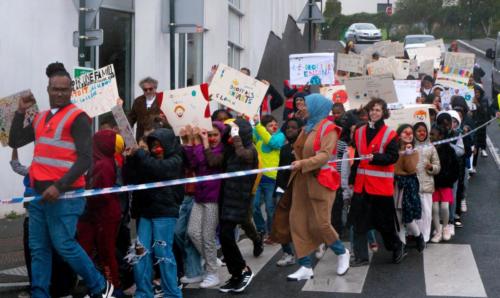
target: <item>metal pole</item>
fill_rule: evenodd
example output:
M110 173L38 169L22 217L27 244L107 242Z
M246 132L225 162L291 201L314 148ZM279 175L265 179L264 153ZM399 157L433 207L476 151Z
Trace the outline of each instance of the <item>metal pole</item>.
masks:
M79 0L79 23L78 27L79 33L79 37L80 37L85 36L86 32L86 23L85 25L86 13L87 9L86 8L86 0ZM85 52L85 40L80 38L79 38L78 55L78 65L81 66L85 66L85 59L86 61Z
M169 26L170 42L170 89L173 90L175 89L175 0L169 0L169 18L170 22Z
M469 7L469 38L471 41L473 37L472 22L472 1L470 0L468 1Z
M390 40L390 20L391 16L388 16L389 18L386 30L387 36L387 40ZM387 7L390 7L390 0L387 0ZM393 12L394 14L394 11Z
M312 37L313 31L312 25L313 27L312 18L312 5L316 5L313 2L313 0L309 0L309 18L308 22L309 26L308 43L308 52L312 52L312 41L313 35Z

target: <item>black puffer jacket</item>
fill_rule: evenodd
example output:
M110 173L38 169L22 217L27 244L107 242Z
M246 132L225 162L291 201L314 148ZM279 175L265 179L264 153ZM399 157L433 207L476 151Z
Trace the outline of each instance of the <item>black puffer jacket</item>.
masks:
M222 187L220 205L220 216L221 220L233 222L237 223L241 223L245 221L252 202L252 189L255 183L256 175L249 175L247 176L232 178L224 180ZM239 126L239 137L233 137L233 145L226 146L224 157L224 169L226 173L237 171L249 170L258 168L258 155L252 140L252 128L246 120L238 119L234 122Z
M436 146L437 151L439 158L441 166L441 170L438 174L434 176L434 180L435 188L453 188L453 184L458 180L459 174L459 161L454 149L448 144L442 144Z
M135 155L127 158L124 171L125 177L128 184L134 184L147 183L182 178L184 172L182 154L182 150L180 145L172 130L164 128L159 128L149 135L147 139L148 147L152 149L152 143L155 139L159 141L164 150L164 160L156 159L143 149L139 149ZM184 195L184 185L156 188L133 192L132 213L137 217L153 218L162 217L178 217L179 207Z

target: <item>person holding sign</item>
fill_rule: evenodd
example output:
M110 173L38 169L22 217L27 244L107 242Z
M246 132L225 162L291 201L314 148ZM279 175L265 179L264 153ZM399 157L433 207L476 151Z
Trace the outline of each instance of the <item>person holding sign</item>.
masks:
M340 187L340 174L335 170L335 165L328 162L336 157L336 148L341 129L333 123L326 119L333 105L332 101L319 94L306 95L305 105L297 114L307 122L293 146L296 159L292 164L292 172L289 183L292 193L292 203L290 211L290 228L298 262L301 266L295 273L288 275L287 279L293 281L307 280L313 278L312 261L310 255L321 244L325 243L338 257L338 263L336 273L340 276L346 274L349 268L350 253L345 247L331 223L331 211L334 203L336 190Z
M50 80L47 88L51 109L37 114L32 124L23 128L25 111L36 102L32 94L21 99L11 127L9 145L13 148L17 148L35 140L34 155L30 170L31 183L37 194L41 195L42 199L31 203L28 208L29 212L29 243L32 261L32 297L48 297L51 272L52 246L79 276L83 277L92 297L112 297L113 285L104 279L85 252L75 239L75 235L78 219L85 209L85 198L66 200L58 199L63 191L84 189L86 185L84 175L91 165L91 130L90 121L87 114L71 103L71 77L62 64L57 62L49 65L45 71Z
M366 157L367 159L354 161L348 183L353 186L354 194L351 203L351 207L348 220L352 223L354 230L354 246L355 259L352 265L361 264L367 264L369 258L368 254L367 233L372 227L381 233L386 249L393 252L392 262L400 263L406 255L405 247L397 235L395 224L395 209L393 196L394 192L394 165L399 158L398 145L396 141L396 133L383 122L389 117L388 105L383 99L375 98L368 103L365 109L369 111L369 122L356 130L354 136L356 151L356 157Z

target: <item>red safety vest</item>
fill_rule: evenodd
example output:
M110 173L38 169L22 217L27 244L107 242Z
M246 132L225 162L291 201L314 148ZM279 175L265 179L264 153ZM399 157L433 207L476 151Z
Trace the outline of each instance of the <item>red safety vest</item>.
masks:
M317 178L318 182L322 185L334 191L338 189L340 185L340 175L337 171L335 162L328 162L327 164L323 165L318 173ZM320 124L314 140L313 147L314 151L317 152L320 150L321 144L321 138L325 135L331 132L336 132L339 137L341 133L341 128L337 126L326 118ZM332 155L334 159L337 157L337 149L336 145L332 152Z
M33 124L35 135L35 143L33 160L30 169L30 177L32 181L57 181L65 175L77 160L77 154L73 138L71 134L71 127L76 117L84 112L73 104L69 104L61 109L47 121L45 120L51 111L40 112L34 118ZM74 188L81 188L85 187L85 181L84 176L79 176L71 186Z
M394 191L393 181L394 179L394 164L386 166L371 165L368 160L361 160L358 167L354 185L354 193L360 193L365 192L372 195L387 196L392 196ZM366 124L356 130L355 137L356 147L360 156L377 153L382 154L385 152L387 145L396 137L396 133L385 125L383 126L369 144L367 144L366 135Z

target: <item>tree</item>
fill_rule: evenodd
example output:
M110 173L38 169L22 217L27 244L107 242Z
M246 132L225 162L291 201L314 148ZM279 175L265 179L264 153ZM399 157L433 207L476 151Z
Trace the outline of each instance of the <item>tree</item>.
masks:
M410 24L422 24L423 28L424 34L432 33L432 27L433 23L439 19L440 15L439 13L442 7L443 0L398 0L396 6L395 12L395 16L397 16L397 19L403 23Z
M335 0L327 0L325 4L325 9L323 14L326 19L330 19L331 20L341 15L341 4L339 1Z
M486 36L490 36L492 32L493 27L494 23L500 19L500 0L461 0L459 3L460 10L463 12L468 23L469 17L471 18L470 22L471 30L475 27L480 27L483 32Z

